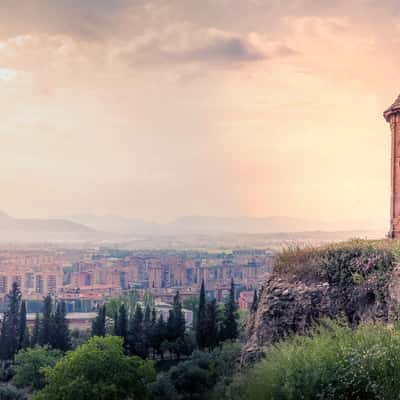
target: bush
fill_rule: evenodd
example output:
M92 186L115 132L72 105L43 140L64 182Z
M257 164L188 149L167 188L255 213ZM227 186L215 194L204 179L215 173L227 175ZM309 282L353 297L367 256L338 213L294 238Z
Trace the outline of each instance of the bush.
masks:
M276 399L286 400L309 399L345 400L376 399L394 400L399 398L400 388L400 331L395 328L391 330L381 325L361 327L354 331L347 327L324 323L325 327L313 332L310 336L296 337L267 349L267 357L233 383L226 392L225 399L269 400Z
M12 382L19 388L25 388L33 390L38 390L44 387L46 382L44 372L44 367L54 367L58 360L62 358L62 352L58 350L37 346L37 347L25 350L21 350L16 356L16 360L15 375Z
M347 307L350 320L356 325L357 321L353 321L354 308L358 305L377 303L381 308L385 310L390 275L396 263L399 259L400 249L398 242L383 240L379 241L353 240L346 242L338 243L316 248L311 247L286 249L277 257L274 267L275 273L286 276L290 279L301 280L305 282L316 281L324 281L329 283L331 287L338 289L343 302Z
M240 344L227 342L224 345L215 349L211 352L198 351L194 352L191 359L180 363L175 367L171 368L168 373L159 375L156 383L152 387L152 392L155 400L175 400L208 399L215 396L210 392L218 388L218 393L222 392L224 387L230 382L236 368L236 363L240 353Z
M148 384L155 379L155 371L152 362L143 360L138 357L129 357L124 354L122 338L110 336L104 337L94 337L74 351L69 352L52 368L47 368L45 373L48 384L32 397L36 400L71 400L88 399L109 400L124 399L147 400L149 397Z
M21 391L11 385L8 385L4 386L0 386L0 400L26 400L27 398L25 394Z

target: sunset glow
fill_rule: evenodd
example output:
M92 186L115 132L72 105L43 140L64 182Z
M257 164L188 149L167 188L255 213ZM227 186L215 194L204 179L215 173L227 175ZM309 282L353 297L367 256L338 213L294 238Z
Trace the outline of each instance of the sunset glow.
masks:
M167 221L183 215L258 216L284 215L330 222L337 229L357 226L386 229L388 225L390 178L390 129L381 114L400 93L399 63L400 9L397 1L270 1L248 0L166 1L125 0L16 2L5 0L0 8L3 23L0 29L0 178L1 192L0 209L20 217L69 215L79 213L116 214L156 221Z

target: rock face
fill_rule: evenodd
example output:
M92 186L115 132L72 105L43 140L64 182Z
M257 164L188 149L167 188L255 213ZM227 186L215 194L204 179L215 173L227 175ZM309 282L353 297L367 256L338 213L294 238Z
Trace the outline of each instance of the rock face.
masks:
M330 286L328 282L302 282L293 277L281 276L274 274L267 280L261 290L256 312L251 315L247 329L247 341L242 354L242 361L246 362L259 358L263 353L263 348L267 345L278 341L294 333L304 333L314 324L323 318L342 318L348 321L351 325L355 326L361 322L376 321L391 322L397 319L400 301L400 268L396 267L392 272L392 277L383 295L378 295L373 291L369 291L355 286L347 289Z

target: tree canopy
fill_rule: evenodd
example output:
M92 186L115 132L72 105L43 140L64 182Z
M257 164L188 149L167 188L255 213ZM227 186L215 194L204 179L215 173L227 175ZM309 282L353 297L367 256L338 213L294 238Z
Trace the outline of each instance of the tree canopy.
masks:
M155 379L155 371L152 362L142 360L138 357L129 357L124 354L122 338L110 336L104 337L94 337L74 351L69 353L57 363L55 367L46 369L45 373L48 384L33 396L33 400L87 400L91 399L104 400L128 399L143 400L149 399L148 384Z

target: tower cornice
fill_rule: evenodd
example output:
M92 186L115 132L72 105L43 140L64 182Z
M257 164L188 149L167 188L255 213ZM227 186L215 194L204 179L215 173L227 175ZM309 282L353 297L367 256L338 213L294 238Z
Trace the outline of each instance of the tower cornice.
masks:
M390 122L390 117L395 114L400 113L400 94L395 101L388 109L384 111L383 115L386 121L389 122Z

